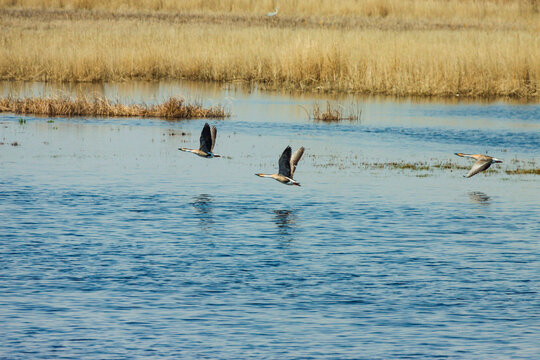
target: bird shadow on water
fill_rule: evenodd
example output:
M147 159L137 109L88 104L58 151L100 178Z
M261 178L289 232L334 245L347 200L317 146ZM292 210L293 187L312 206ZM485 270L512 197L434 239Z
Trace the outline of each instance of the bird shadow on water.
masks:
M474 191L470 192L467 193L469 197L472 202L486 206L490 204L491 201L491 197L484 193L479 191Z
M199 220L201 229L204 231L208 231L212 228L214 224L213 213L213 199L211 195L207 194L199 194L193 198L193 202L191 204L196 211L196 216Z
M274 216L273 220L277 228L277 233L280 239L280 244L283 246L287 246L294 238L297 228L298 217L293 210L274 210Z

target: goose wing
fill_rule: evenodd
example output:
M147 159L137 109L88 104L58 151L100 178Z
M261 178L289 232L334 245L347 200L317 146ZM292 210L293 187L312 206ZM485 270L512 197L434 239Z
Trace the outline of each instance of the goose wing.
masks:
M217 128L214 126L212 126L211 129L211 151L212 153L215 145L217 134Z
M205 151L203 152L209 153L211 152L212 144L212 138L209 124L207 123L206 123L203 128L200 138L200 150Z
M298 163L304 152L304 147L300 147L292 156L290 160L290 177L293 178L296 167L296 166Z
M288 177L291 177L291 161L290 163L291 155L291 148L292 147L288 146L287 147L283 152L279 160L279 169L278 173L281 175Z
M491 166L492 160L490 159L480 159L474 163L468 174L465 176L468 178L473 176L480 172L485 170L487 169Z

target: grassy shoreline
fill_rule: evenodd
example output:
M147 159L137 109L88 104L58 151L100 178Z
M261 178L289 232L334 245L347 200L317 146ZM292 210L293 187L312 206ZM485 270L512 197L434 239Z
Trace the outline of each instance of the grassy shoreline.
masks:
M89 0L85 2L65 1L69 6L63 8L54 2L47 8L32 6L33 1L14 1L20 7L3 5L0 11L0 80L46 81L53 82L90 82L140 80L167 80L182 79L255 84L263 88L403 96L482 97L509 97L540 101L540 20L538 12L521 10L522 2L478 1L485 6L483 18L470 16L454 17L436 16L444 2L438 2L430 8L397 16L398 2L391 0L372 0L372 7L385 6L391 10L384 16L343 15L346 2L337 11L313 15L315 8L305 8L294 16L285 12L274 20L258 15L267 4L255 6L253 2L231 1L232 10L221 13L217 4L213 10L189 1L182 5L175 1L163 2L163 9L176 9L177 12L154 11L146 1L139 6L112 7L103 2ZM467 3L456 0L449 2L464 15ZM470 13L481 10L477 3ZM328 1L322 0L323 11Z
M452 19L465 19L509 21L513 22L526 20L537 15L540 9L540 0L406 0L342 0L338 2L330 0L291 0L287 1L271 0L160 0L118 0L114 1L106 0L48 0L45 6L43 0L0 0L0 7L10 8L83 10L117 12L189 13L230 15L243 16L247 15L262 16L279 6L279 16L303 16L310 17L319 16L403 18L417 19L421 18L445 21Z
M224 118L231 115L221 106L213 106L205 109L200 103L186 104L183 98L171 98L161 104L155 105L136 104L132 105L126 105L100 98L86 99L88 98L79 98L73 99L65 97L58 97L56 98L26 98L22 99L6 98L0 98L0 112L9 112L17 114L27 114L53 116L94 116L117 117L158 117L172 119L215 118Z

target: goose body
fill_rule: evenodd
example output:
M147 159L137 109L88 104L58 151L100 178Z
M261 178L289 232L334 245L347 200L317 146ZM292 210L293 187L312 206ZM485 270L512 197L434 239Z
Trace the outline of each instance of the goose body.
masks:
M482 171L486 170L494 163L502 163L503 161L499 159L487 155L477 154L473 154L455 153L455 155L462 157L467 157L475 159L476 161L471 168L468 174L463 176L469 178L477 174Z
M201 133L200 140L200 145L199 149L178 148L179 150L193 153L198 156L207 158L220 157L220 155L214 154L213 151L216 140L217 130L215 126L210 127L208 123L205 123Z
M288 146L283 152L279 160L279 168L278 173L274 174L264 174L260 173L254 174L260 177L272 178L286 185L292 185L301 186L297 181L293 179L294 172L299 161L302 156L304 151L304 147L300 147L293 155L291 155L292 151L290 146Z

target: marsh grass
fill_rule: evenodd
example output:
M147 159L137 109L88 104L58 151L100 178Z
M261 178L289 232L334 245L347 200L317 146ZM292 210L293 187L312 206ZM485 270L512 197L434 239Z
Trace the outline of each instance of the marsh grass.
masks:
M540 168L532 168L528 169L522 168L516 168L518 169L506 170L505 169L505 173L509 175L540 175Z
M91 99L83 98L79 98L73 99L65 97L49 98L31 98L17 99L9 98L0 98L0 112L9 112L17 114L28 114L52 116L94 116L117 117L158 117L172 119L213 118L224 118L231 115L221 106L212 106L208 108L203 108L202 104L198 102L191 104L186 104L184 99L180 98L171 98L161 104L155 105L142 105L138 104L130 105L126 105L101 98L95 98Z
M451 169L462 170L466 170L470 169L471 166L464 165L451 162L452 161L441 161L435 163L431 165L430 166L436 169Z
M435 171L463 171L465 174L471 167L456 163L449 160L437 160L412 162L402 161L379 162L363 161L359 161L355 158L346 159L335 156L331 156L328 160L320 162L314 157L316 161L314 167L330 168L334 167L343 170L350 168L360 168L368 170L396 170L408 173L413 173L418 177L425 177L430 176ZM527 161L515 160L513 167L517 164L518 168L503 168L502 166L492 167L482 173L484 174L491 174L504 173L508 175L540 175L540 169L537 168L534 161Z
M390 162L382 163L378 162L372 163L364 163L361 165L372 168L397 169L402 170L421 171L425 171L430 170L430 166L424 162L414 162L416 163L405 162Z
M360 119L362 111L358 104L351 104L347 107L340 104L333 106L328 100L326 103L326 107L324 108L318 103L313 104L312 109L308 109L300 104L299 106L305 110L309 120L321 121L326 122L335 122L344 120L351 121L356 121Z
M224 82L241 82L249 86L256 84L262 88L325 92L348 92L404 96L493 97L540 98L540 16L529 2L494 0L461 1L396 0L340 1L321 0L281 2L279 16L270 22L262 15L276 7L273 1L232 0L228 1L141 1L61 0L48 2L25 0L8 0L0 8L0 80L91 82L133 80L185 79Z

